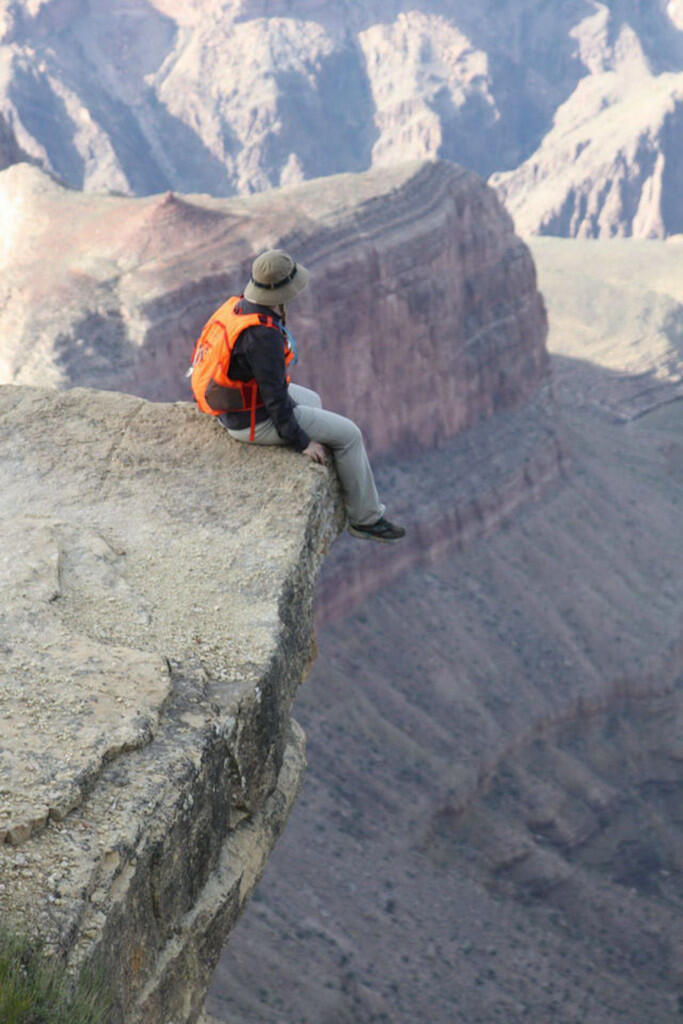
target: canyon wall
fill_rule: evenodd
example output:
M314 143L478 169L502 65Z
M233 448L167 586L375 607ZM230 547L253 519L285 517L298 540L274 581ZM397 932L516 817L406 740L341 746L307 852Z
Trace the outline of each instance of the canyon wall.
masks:
M325 568L323 584L334 615L319 631L317 663L296 704L306 732L309 767L301 796L251 905L226 946L206 1004L214 1018L234 1024L305 1018L313 1024L366 1024L383 1019L399 1024L427 1020L434 1024L562 1024L643 1021L670 1024L679 1011L683 941L681 922L683 767L681 732L683 681L683 583L677 557L683 543L683 401L673 400L635 418L618 417L593 397L616 397L622 377L584 359L579 373L564 375L552 426L562 445L561 473L530 488L531 499L505 512L504 501L483 508L463 537L454 516L451 548L444 530L430 551L430 534L403 574L391 576L395 549L372 551L389 585L376 586L354 561L353 600L345 601L340 543ZM494 417L503 448L479 446L483 424L470 431L469 459L415 460L415 501L448 510L455 476L482 494L500 494L500 464L523 457L512 417ZM393 500L391 468L379 469Z
M497 530L530 495L541 497L547 483L566 474L571 456L557 412L557 402L590 417L597 415L615 423L628 424L683 396L683 246L674 241L638 240L578 240L535 237L529 241L549 319L548 349L551 360L551 377L527 404L497 415L445 443L437 453L415 460L393 453L376 468L380 486L397 518L410 524L409 539L396 557L386 558L381 551L362 552L352 547L338 547L326 562L319 590L318 621L322 624L348 612L410 567L437 565L446 552L468 547L474 540Z
M112 1006L106 1024L196 1021L218 955L273 846L298 791L305 762L303 734L290 715L294 694L313 658L312 611L317 568L344 521L335 476L291 452L249 451L227 443L222 429L187 405L152 404L131 396L75 389L65 394L43 389L0 388L0 516L4 541L0 597L0 920L39 938L74 971L87 964L101 972Z
M362 423L372 453L427 450L497 412L524 405L547 377L546 320L531 258L493 192L474 175L446 162L437 161L329 178L244 199L219 200L168 194L144 199L94 196L65 189L28 164L13 166L0 174L0 199L8 210L2 283L0 381L65 387L77 384L129 391L158 401L189 397L185 371L202 324L229 294L240 294L248 279L252 257L267 247L284 246L313 271L310 288L291 305L290 323L302 357L293 379L319 391L326 405ZM56 250L60 260L45 259Z
M545 345L546 317L531 258L492 191L462 169L440 161L345 175L245 198L92 196L65 189L34 167L14 165L0 175L6 224L0 357L7 382L51 384L58 391L3 387L2 507L9 539L2 618L9 671L1 680L21 746L3 745L3 771L21 783L4 786L1 909L35 922L74 967L103 954L117 994L116 1018L195 1021L210 968L286 817L303 770L301 736L288 718L294 691L311 658L312 587L319 561L343 521L329 473L288 452L235 446L188 405L149 404L143 398L67 389L83 382L166 400L179 397L192 340L207 313L246 282L251 254L272 244L289 246L313 272L311 287L292 307L290 321L304 357L295 378L358 420L370 439L381 490L410 528L401 546L338 545L321 586L322 658L300 700L317 768L296 812L307 824L276 861L281 887L258 901L243 944L237 931L208 1004L211 1016L243 1023L306 1015L351 1024L378 1019L475 1022L485 1012L506 1020L614 1021L630 1007L663 1023L673 1013L678 941L667 904L680 863L673 826L680 775L675 731L658 728L679 713L681 591L670 553L680 547L680 441L673 427L641 431L643 412L679 393L676 323L656 350L657 389L644 399L629 380L648 358L623 324L623 365L608 344L591 362L591 346L565 349L558 410ZM633 925L625 930L618 906L634 881L660 888L628 895ZM583 248L578 270L606 264L605 249ZM586 315L605 306L591 291ZM613 878L625 850L632 867ZM552 270L562 289L562 260Z
M679 0L621 0L617 3L577 0L558 6L534 0L487 0L475 6L465 0L376 0L361 4L344 0L154 0L97 2L93 0L0 0L0 113L23 152L66 183L79 188L147 194L169 189L218 195L247 194L316 177L436 156L457 162L485 177L498 174L500 187L524 232L594 236L628 235L661 237L682 231L680 133L683 63L683 17Z
M675 556L682 546L683 406L681 400L681 247L673 242L536 238L530 242L550 320L551 396L544 387L525 407L498 414L434 452L407 461L394 454L375 465L382 492L410 530L400 550L338 544L322 570L317 662L296 707L308 737L309 768L302 794L251 906L225 949L206 1004L215 1019L246 1024L305 1016L315 1024L370 1024L372 1020L528 1024L651 1020L667 1024L677 1014L681 975L681 697L683 593Z

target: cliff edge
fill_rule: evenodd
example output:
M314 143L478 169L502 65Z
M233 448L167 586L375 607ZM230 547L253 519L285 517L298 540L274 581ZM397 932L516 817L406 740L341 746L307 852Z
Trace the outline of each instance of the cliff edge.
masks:
M303 735L289 715L295 691L312 661L312 595L319 563L344 523L334 474L285 450L242 449L188 405L155 405L131 396L76 389L67 393L10 386L0 389L0 515L5 542L0 563L0 645L4 654L0 678L0 917L37 933L71 966L101 963L115 1000L107 1024L152 1020L195 1021L222 944L257 878L296 794L304 764Z

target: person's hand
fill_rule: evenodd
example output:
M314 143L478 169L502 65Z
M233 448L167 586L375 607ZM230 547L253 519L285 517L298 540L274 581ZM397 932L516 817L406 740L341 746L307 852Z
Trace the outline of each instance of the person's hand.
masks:
M326 455L326 451L323 445L315 441L311 441L302 453L310 458L315 462L321 464L325 464Z

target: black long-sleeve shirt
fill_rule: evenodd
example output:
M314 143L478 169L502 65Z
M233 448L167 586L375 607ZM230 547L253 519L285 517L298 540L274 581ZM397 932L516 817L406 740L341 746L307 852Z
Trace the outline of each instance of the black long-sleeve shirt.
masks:
M310 444L310 438L297 422L294 413L295 403L289 395L287 388L283 341L281 331L265 326L250 326L241 333L235 344L230 362L229 377L235 380L256 380L264 407L257 408L255 418L257 423L271 418L280 437L301 453ZM244 429L251 424L251 412L226 412L221 418L230 429ZM277 324L282 320L273 308L253 303L241 297L240 309L246 313L262 313L272 318Z

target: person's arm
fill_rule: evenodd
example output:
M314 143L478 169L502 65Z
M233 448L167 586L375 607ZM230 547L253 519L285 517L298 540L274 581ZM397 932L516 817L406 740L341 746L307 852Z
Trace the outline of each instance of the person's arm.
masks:
M310 446L311 439L299 425L294 415L295 404L288 393L282 336L277 330L266 327L250 327L244 333L244 341L243 352L249 363L254 378L257 382L262 399L280 437L301 453Z

